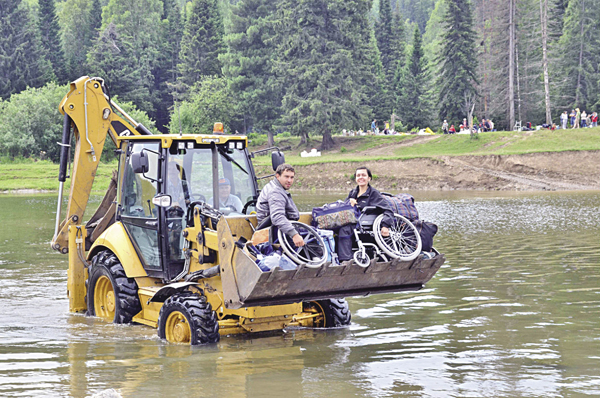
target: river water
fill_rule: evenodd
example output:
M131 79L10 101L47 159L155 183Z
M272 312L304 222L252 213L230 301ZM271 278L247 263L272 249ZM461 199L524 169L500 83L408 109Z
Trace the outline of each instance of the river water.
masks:
M48 248L54 227L55 195L0 195L0 397L85 397L115 389L116 396L129 397L481 397L567 397L600 396L600 192L495 194L485 193L414 193L422 218L436 222L440 228L434 246L448 258L446 263L422 291L348 299L352 313L352 326L334 330L298 329L264 335L225 337L216 346L198 347L171 345L159 340L154 329L139 325L116 325L68 312L66 258ZM313 193L294 196L302 211L335 199L341 195Z

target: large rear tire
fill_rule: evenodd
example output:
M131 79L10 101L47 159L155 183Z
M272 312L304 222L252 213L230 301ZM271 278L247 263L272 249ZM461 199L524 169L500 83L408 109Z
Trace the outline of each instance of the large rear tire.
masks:
M304 303L309 308L305 308L305 310L316 311L322 315L315 323L314 327L329 328L340 327L348 325L351 323L351 314L346 299L327 299L325 300L321 300Z
M172 343L191 344L189 345L210 344L217 343L220 339L218 321L216 315L211 306L207 301L205 296L190 292L182 292L169 297L164 303L159 313L158 326L158 334L160 338Z
M134 279L126 277L124 270L116 255L106 250L99 253L93 258L87 285L87 299L88 315L100 317L110 322L121 324L131 323L134 316L142 310L137 292L137 286Z

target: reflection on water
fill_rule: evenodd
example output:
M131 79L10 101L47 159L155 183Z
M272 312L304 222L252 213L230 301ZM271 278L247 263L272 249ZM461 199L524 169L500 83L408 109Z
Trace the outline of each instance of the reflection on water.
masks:
M293 329L264 335L225 337L217 346L197 347L169 345L159 340L151 327L107 324L81 315L69 314L66 293L66 258L48 249L53 230L55 195L0 196L0 342L0 396L64 396L83 397L114 388L124 397L171 396L234 397L384 397L595 396L600 395L600 330L597 325L600 314L600 193L497 194L414 193L422 218L436 222L441 228L434 244L449 260L422 291L349 299L354 321L349 328L334 330ZM343 194L294 194L301 210L340 198Z

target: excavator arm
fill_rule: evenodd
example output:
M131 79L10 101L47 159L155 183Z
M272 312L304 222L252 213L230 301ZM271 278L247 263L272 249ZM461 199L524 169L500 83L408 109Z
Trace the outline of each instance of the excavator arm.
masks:
M59 195L57 207L55 232L51 243L52 248L64 254L69 253L69 227L81 225L106 140L108 134L116 145L118 136L143 135L151 135L150 131L142 125L136 122L112 101L102 79L84 76L71 83L70 90L62 100L59 106L59 110L64 116L63 131L61 143L59 178ZM74 136L74 153L70 189L65 217L61 220L64 184L67 178L67 166L70 158L72 135Z

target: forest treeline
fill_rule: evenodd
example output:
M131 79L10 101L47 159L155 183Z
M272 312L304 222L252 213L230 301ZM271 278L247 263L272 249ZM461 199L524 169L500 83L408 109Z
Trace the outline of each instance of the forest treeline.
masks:
M437 131L443 119L458 126L464 118L492 119L498 129L511 129L515 122L556 123L561 112L577 107L589 112L596 109L600 100L600 54L599 49L600 0L21 0L0 0L0 155L12 157L57 157L62 121L57 106L70 81L84 75L103 77L114 99L146 125L164 133L211 133L213 122L222 121L229 132L267 134L270 140L275 132L286 131L308 140L309 136L321 137L324 150L333 144L331 135L345 129L369 129L371 120L394 120L396 131L429 127Z

